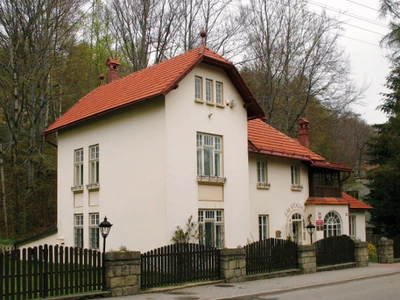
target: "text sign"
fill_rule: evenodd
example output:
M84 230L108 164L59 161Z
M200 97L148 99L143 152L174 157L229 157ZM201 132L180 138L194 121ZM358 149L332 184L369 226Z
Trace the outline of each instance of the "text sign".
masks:
M316 226L323 226L324 224L324 220L316 220Z

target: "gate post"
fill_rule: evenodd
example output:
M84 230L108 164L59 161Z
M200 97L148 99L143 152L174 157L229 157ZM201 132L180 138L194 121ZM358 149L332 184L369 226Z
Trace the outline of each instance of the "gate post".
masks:
M245 280L246 272L246 264L245 249L220 249L220 272L221 278L226 282L239 282Z
M378 243L378 262L381 263L385 263L389 264L394 263L393 244L393 240L385 238L381 238Z
M303 274L311 273L315 273L316 271L316 255L315 246L313 245L298 245L298 264Z
M367 267L369 263L368 244L367 242L355 242L354 245L354 252L355 262L357 263L357 267Z
M107 289L111 292L112 297L124 296L138 294L140 293L141 253L138 251L129 251L125 252L105 252L105 280Z

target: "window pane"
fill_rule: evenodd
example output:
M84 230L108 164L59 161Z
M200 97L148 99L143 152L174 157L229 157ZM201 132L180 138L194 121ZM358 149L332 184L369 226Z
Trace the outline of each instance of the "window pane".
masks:
M222 93L222 83L218 82L216 84L216 103L219 104L223 104L222 95L223 91Z
M206 80L206 101L211 102L212 102L212 81L210 80Z
M203 175L202 166L202 152L203 151L199 150L197 152L197 175L199 176Z
M201 78L199 77L195 77L195 98L198 99L202 99L201 90Z
M213 151L210 149L205 148L204 151L204 175L208 176L212 176L214 174L212 173L213 167Z
M221 162L220 157L220 153L215 153L215 176L216 176L220 177L221 175L221 165L220 167Z
M208 246L214 246L214 227L214 223L212 222L205 222L205 245Z

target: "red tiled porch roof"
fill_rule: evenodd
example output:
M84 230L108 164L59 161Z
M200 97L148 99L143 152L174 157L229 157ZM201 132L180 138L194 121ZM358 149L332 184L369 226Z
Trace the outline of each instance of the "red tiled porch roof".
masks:
M369 210L374 208L367 204L362 201L355 198L345 193L342 193L342 197L349 203L350 207L350 209L358 209Z
M206 47L202 46L174 58L162 62L153 66L134 73L111 83L99 87L94 90L81 99L70 109L44 131L44 135L50 134L59 130L91 118L158 96L167 94L192 70L201 63L204 63L220 67L225 71L237 89L246 104L248 116L250 118L263 117L264 113L235 67L231 62Z
M349 205L350 209L370 210L372 207L357 199L345 193L342 193L342 197L310 197L306 200L305 205Z
M306 200L305 205L313 205L311 204L318 205L346 205L350 204L343 198L337 197L310 197Z

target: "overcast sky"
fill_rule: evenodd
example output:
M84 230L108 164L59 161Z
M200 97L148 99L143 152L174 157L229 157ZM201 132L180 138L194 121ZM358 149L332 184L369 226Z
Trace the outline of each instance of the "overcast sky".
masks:
M344 30L339 42L345 49L349 56L351 64L352 72L356 81L360 86L365 82L369 84L369 87L365 94L365 98L362 105L356 105L352 106L352 110L358 113L370 124L381 123L386 122L387 118L382 112L376 111L376 107L382 103L382 96L379 94L385 91L384 87L385 79L389 72L389 63L385 56L388 53L378 45L382 37L388 32L387 21L379 17L378 9L380 0L308 0L310 9L315 10L325 7L328 13L338 16L343 23Z

